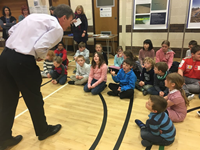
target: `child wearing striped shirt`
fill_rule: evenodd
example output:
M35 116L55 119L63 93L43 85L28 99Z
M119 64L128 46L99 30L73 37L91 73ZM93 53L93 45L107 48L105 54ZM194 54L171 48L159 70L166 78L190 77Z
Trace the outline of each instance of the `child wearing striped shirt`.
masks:
M146 103L146 107L151 113L149 114L149 118L146 122L146 125L139 120L137 119L135 120L136 124L140 127L141 131L142 145L147 148L153 146L151 145L156 145L167 146L173 143L175 138L176 132L176 130L173 123L170 119L165 111L167 107L167 102L163 97L156 95L151 95L149 100Z
M54 51L50 50L49 50L47 54L46 58L43 64L43 71L41 72L41 76L45 78L48 78L46 77L50 78L51 77L50 73L49 73L53 66L53 60L55 56L55 55Z

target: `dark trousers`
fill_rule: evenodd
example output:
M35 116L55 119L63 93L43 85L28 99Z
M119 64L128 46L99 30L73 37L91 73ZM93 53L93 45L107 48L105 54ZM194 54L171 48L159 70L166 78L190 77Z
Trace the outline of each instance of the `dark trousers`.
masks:
M40 91L40 88L42 80L39 67L36 64L35 58L33 56L21 54L7 48L6 47L0 56L0 77L1 81L0 88L0 142L7 139L11 138L12 134L12 128L14 120L16 109L18 103L19 97L19 93L20 91L28 108L30 113L35 130L37 136L41 135L47 131L48 127L45 116L44 111L43 104L44 106L43 98Z
M159 92L153 87L151 87L147 89L147 92L151 95L159 95ZM168 90L165 94L164 92L164 96L168 95Z
M84 87L84 91L86 92L90 92L94 95L96 95L102 92L105 88L105 86L106 82L104 81L102 82L94 88L92 89L88 89L88 82ZM91 83L92 86L95 82L96 82L99 80L93 79Z
M141 129L141 138L144 140L146 140L150 142L151 143L153 144L151 145L156 145L167 146L173 143L175 141L168 141L161 137L162 136L153 135L150 130L148 126L146 127Z
M117 95L119 95L120 99L127 98L132 98L134 94L134 90L133 89L129 89L125 91L121 92L118 91L118 89L120 85L118 84L110 83L108 87Z
M67 79L67 75L63 75L57 82L62 85L64 85L66 83ZM52 78L52 79L56 79L61 75L56 71L52 70L51 69L50 74Z

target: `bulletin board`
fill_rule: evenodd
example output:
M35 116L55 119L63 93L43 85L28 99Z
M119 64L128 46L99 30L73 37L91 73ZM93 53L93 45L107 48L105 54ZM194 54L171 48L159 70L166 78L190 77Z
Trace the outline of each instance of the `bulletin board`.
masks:
M134 0L133 5L133 29L167 29L168 27L168 20L169 14L170 0Z

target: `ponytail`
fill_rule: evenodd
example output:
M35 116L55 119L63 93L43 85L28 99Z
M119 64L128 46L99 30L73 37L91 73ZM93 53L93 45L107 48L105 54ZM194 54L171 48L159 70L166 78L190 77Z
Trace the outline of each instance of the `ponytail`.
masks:
M180 90L181 94L185 101L185 105L188 106L189 106L189 101L187 97L186 96L185 91L181 88Z

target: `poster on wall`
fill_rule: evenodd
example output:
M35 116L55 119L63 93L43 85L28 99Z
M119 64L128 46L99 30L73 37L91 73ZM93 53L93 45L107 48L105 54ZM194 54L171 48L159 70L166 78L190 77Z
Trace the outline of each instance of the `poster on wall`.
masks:
M170 0L134 0L133 7L133 29L167 29L168 23L168 16L169 12Z
M100 17L112 17L112 7L100 7Z
M195 29L200 28L200 0L190 0L190 5L188 11L189 11L188 13L187 28L191 29Z
M32 5L32 2L30 6L29 4L29 9L30 13L36 13L49 14L49 9L47 8L49 8L46 3L46 0L34 0Z

